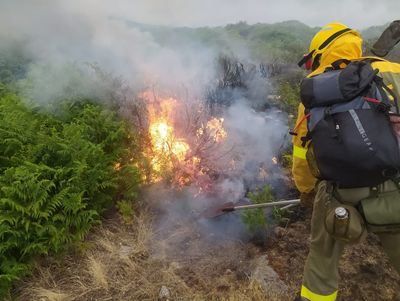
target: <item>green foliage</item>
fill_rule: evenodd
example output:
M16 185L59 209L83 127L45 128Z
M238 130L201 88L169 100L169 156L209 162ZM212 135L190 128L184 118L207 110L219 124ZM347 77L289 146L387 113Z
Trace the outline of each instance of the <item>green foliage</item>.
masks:
M281 156L279 161L283 167L288 169L291 170L293 165L293 163L292 148L290 147L284 151L283 152Z
M132 223L134 211L132 201L124 200L119 200L121 201L117 201L116 206L123 220L126 224Z
M249 231L256 233L257 231L265 229L268 225L264 209L260 208L261 209L250 209L242 211L242 220L246 226ZM269 185L265 185L262 189L259 189L253 192L249 192L247 196L252 202L254 204L267 203L275 201L275 198ZM269 216L272 217L273 225L279 224L284 217L284 212L278 207L272 207L271 211Z
M243 22L227 26L226 29L228 33L235 34L239 33L239 35L243 41L248 45L254 58L263 61L279 61L287 63L295 63L301 55L307 51L308 44L311 38L316 31L316 28L311 28L297 21L288 21L274 24L262 24L248 25Z
M274 223L279 223L282 219L284 216L283 211L278 207L273 207L272 210L272 214L273 220L276 222Z
M251 58L256 61L276 61L288 63L296 63L303 53L307 52L309 42L318 29L310 27L297 21L287 21L273 24L258 24L250 25L245 22L241 22L223 27L184 28L180 28L146 25L132 22L128 22L129 25L151 33L157 42L164 46L173 47L197 47L197 45L213 49L226 54L236 54L237 50L245 49L249 50Z
M249 209L243 211L242 215L242 219L249 231L254 232L265 227L266 227L267 223L265 218L265 214L263 209ZM274 200L270 186L266 184L261 190L257 190L254 192L249 192L247 197L255 204L265 203L270 202Z
M13 281L28 272L31 260L36 256L61 251L73 242L81 240L92 226L97 223L103 210L111 205L114 197L130 200L135 199L141 177L132 154L138 151L137 141L134 134L127 124L118 119L115 114L96 105L88 103L65 106L64 114L56 117L28 109L15 94L6 93L0 97L0 262L0 297L4 296ZM114 168L117 161L120 168Z
M299 83L295 84L291 84L291 83L284 81L286 82L280 82L278 85L278 94L280 97L281 102L280 105L281 105L283 110L295 116L297 115L297 111L300 101L300 85Z

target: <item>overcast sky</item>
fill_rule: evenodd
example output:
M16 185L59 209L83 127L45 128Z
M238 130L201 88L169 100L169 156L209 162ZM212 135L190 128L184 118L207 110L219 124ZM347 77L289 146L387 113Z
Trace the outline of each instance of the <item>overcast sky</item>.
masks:
M0 0L0 16L6 15L6 19L22 12L22 15L33 15L43 7L59 7L67 14L69 10L74 13L84 12L88 15L99 13L145 23L178 26L189 26L193 27L222 25L244 21L251 24L259 22L270 23L288 20L297 20L312 26L321 26L332 21L339 21L357 29L361 29L373 25L380 25L400 18L400 0L283 0L34 0Z
M237 22L242 20L251 23L263 22L272 23L287 20L298 20L312 26L320 26L333 20L340 21L355 28L361 29L373 25L378 25L400 18L400 0L282 0L171 0L117 0L109 1L103 0L105 6L114 3L110 13L143 22L155 24L189 26L220 25ZM97 3L102 1L94 1Z

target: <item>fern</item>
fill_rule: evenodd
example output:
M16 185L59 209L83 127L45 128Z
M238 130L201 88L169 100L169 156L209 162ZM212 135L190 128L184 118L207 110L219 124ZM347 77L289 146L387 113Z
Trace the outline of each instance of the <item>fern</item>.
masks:
M133 152L139 153L137 141L129 138L135 136L128 124L121 120L113 113L97 105L86 103L74 103L74 105L64 105L65 112L56 116L31 110L22 103L18 96L4 92L0 97L0 275L0 299L7 295L10 287L14 281L28 272L30 263L36 256L59 252L75 241L83 239L92 226L99 222L102 211L111 205L113 200L122 198L132 201L136 199L141 177L139 170L131 161ZM117 161L122 167L117 171L113 168Z

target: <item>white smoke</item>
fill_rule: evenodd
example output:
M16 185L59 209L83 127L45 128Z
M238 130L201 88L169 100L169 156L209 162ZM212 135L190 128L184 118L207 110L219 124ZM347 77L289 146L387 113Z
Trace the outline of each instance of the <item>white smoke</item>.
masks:
M63 72L62 67L66 65L75 64L82 67L82 63L95 63L103 69L117 76L121 76L132 85L138 87L155 83L160 86L165 87L191 86L192 90L199 87L211 78L215 54L209 49L200 47L196 41L165 47L156 42L150 33L128 25L124 20L112 18L111 12L115 10L114 5L108 2L88 1L14 1L2 0L0 12L0 41L18 40L23 41L27 52L32 56L34 63L28 76L33 82L28 93L37 97L42 103L55 96L57 88L61 94L65 84L74 81L75 74L70 74L68 69Z
M171 42L172 37L161 37L169 42L164 44L143 27L134 27L125 21L135 19L144 8L156 12L160 19L158 23L164 23L166 4L159 1L140 2L116 1L73 0L67 1L41 0L37 1L19 0L21 1L0 0L0 41L21 41L32 60L27 75L27 79L19 83L27 96L40 105L65 97L85 97L106 98L109 91L103 82L93 74L90 64L100 67L105 72L119 77L136 91L146 86L157 86L160 90L167 89L173 94L176 89L186 88L193 97L201 97L206 87L215 77L215 64L218 53L215 48L209 48L193 39L177 40L176 43ZM184 199L190 208L197 210L214 202L237 201L244 196L249 182L254 182L261 166L267 168L272 166L272 157L276 155L287 129L285 116L276 111L256 112L251 107L251 99L240 99L227 109L223 114L226 129L229 137L227 143L233 146L239 157L235 171L216 181L215 185L218 197L205 197L201 200L194 198L195 190L190 187L180 199ZM247 48L232 41L226 41L236 56L243 60L250 61ZM173 217L185 215L169 202L163 203L164 194L153 194ZM218 4L209 2L210 14L221 14ZM189 13L196 14L197 1ZM257 82L253 82L252 89L260 86ZM268 91L263 91L264 98ZM169 201L174 201L174 194Z
M261 112L257 112L244 103L242 102L237 102L228 109L225 116L226 127L233 140L238 141L240 147L243 151L242 156L247 159L244 161L259 160L262 162L271 161L271 159L279 148L282 141L281 138L287 130L287 126L284 126L285 122L284 116L283 116L276 111Z

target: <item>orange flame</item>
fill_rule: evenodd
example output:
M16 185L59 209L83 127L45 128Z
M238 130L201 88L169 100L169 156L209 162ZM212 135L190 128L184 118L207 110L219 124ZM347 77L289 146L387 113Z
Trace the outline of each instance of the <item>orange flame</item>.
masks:
M186 154L189 149L188 144L182 140L177 140L174 134L173 127L169 125L166 121L156 121L150 125L149 129L153 150L157 153L166 153L170 152L171 154L175 155L178 160L184 160Z
M158 181L162 179L162 174L172 172L176 164L185 160L187 154L190 149L189 145L183 138L177 137L174 127L174 117L173 115L178 105L178 101L173 98L165 98L157 97L149 92L145 92L140 95L146 102L148 114L149 127L148 129L151 145L151 150L147 150L146 156L150 158L150 162L153 176L152 177L152 181Z
M203 160L204 152L199 150L199 146L207 146L221 142L228 136L223 126L224 118L215 118L196 124L185 124L186 120L180 117L186 114L203 114L203 111L198 111L190 107L185 107L183 103L174 98L165 98L157 96L153 93L148 91L141 94L140 96L145 102L148 114L148 132L150 140L150 145L149 149L145 150L145 155L149 160L151 167L151 176L150 182L157 182L163 179L168 178L175 184L181 187L195 182L202 189L206 190L210 184L208 172L210 171L208 165L211 160ZM194 115L191 121L196 120L200 115ZM206 116L203 120L207 120ZM188 133L187 129L191 129Z
M224 119L222 118L214 118L208 121L206 126L210 133L210 134L215 142L220 142L224 140L227 136L227 134L223 126Z
M207 122L206 126L204 126L200 127L197 131L197 137L199 138L205 135L207 135L211 138L211 142L215 142L218 143L224 140L227 136L227 134L223 126L224 119L222 118L213 118Z

